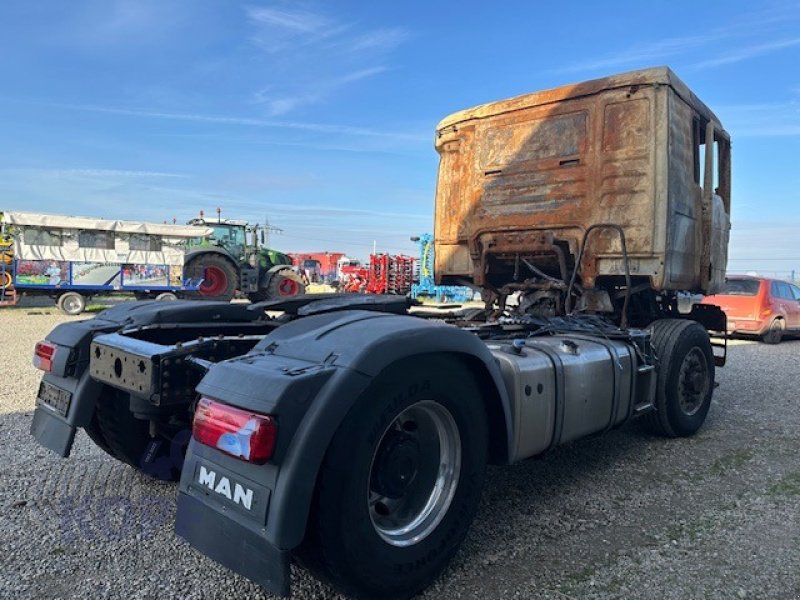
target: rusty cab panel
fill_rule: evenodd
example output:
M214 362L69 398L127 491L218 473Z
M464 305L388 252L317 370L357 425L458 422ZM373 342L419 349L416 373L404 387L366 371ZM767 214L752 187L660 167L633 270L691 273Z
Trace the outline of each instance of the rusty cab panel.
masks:
M708 285L727 250L727 215L730 209L729 154L727 136L716 118L667 68L658 68L610 77L497 102L457 113L442 122L437 131L436 147L441 156L437 189L435 235L437 277L443 282L465 280L493 289L520 279L520 261L564 282L572 270L584 234L592 225L606 223L622 226L632 275L648 282L653 289L702 289ZM621 238L613 228L597 228L587 240L580 270L582 286L593 287L598 277L616 278L624 274ZM704 205L703 178L696 168L709 124L720 146L712 156L718 192L725 200L710 198ZM711 213L715 203L724 207L726 214ZM701 262L715 262L713 272Z

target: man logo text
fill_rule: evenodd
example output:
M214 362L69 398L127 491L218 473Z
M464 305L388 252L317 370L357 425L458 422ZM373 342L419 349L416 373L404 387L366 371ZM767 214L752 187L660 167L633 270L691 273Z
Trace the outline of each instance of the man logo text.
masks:
M218 478L216 472L207 469L201 465L198 479L198 483L205 486L214 492L223 496L248 510L252 509L251 508L253 497L253 490L242 486L238 483L234 483L233 486L228 478L223 476Z

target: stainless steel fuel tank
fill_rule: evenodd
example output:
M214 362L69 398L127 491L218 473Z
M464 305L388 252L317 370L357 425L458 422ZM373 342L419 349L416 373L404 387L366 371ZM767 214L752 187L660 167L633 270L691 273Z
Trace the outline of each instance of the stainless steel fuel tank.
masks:
M489 342L489 347L500 366L513 408L513 461L536 455L556 445L609 429L623 422L630 416L636 390L637 359L631 346L625 342L573 334L514 340L514 343Z

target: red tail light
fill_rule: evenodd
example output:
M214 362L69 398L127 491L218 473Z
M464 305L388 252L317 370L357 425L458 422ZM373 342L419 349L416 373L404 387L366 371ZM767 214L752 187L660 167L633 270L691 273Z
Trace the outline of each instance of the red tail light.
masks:
M41 341L36 343L33 361L33 366L46 372L51 372L53 367L53 362L56 351L56 346L45 341Z
M240 409L203 397L199 402L194 416L193 427L193 435L198 442L217 449L237 458L258 464L263 464L272 457L277 436L277 422L274 417Z

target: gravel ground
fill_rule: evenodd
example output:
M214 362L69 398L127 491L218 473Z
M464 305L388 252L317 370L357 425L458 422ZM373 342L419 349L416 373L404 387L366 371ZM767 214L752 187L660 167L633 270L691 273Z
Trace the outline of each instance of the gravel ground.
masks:
M774 347L740 341L730 348L729 365L717 373L720 382L705 428L691 440L666 440L646 436L635 426L561 448L546 457L510 467L490 467L481 508L463 548L441 579L424 596L435 598L800 598L800 414L797 390L800 342L790 341ZM172 534L176 486L149 480L105 455L80 431L70 459L60 459L35 444L28 433L39 376L29 363L33 344L65 317L49 307L0 309L0 338L5 375L0 395L0 598L268 598L260 589L196 553ZM293 572L295 598L334 598L335 594L300 570Z

